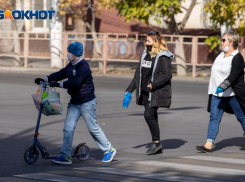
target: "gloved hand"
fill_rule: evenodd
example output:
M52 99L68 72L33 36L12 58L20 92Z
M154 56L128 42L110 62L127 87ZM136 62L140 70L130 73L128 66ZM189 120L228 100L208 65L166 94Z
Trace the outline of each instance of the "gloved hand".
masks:
M59 83L56 81L51 81L50 83L49 81L50 87L59 87Z
M128 108L130 102L132 97L131 94L132 93L128 91L124 96L123 105L124 108Z
M215 94L220 95L218 94L224 92L224 90L222 88L218 87L215 93Z
M36 78L35 80L35 84L38 84L39 85L41 81L44 82L45 82L44 79L40 78Z

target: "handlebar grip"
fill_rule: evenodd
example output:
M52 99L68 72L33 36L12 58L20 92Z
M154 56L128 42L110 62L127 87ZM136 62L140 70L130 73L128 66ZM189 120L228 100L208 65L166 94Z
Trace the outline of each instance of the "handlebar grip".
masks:
M44 86L48 86L49 84L50 83L42 82L41 80L40 84L42 84Z

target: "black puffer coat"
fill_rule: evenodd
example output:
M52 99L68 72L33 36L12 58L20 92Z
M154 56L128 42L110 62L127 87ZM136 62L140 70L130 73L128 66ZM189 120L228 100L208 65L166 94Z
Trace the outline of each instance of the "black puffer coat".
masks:
M174 57L172 53L168 51L163 51L165 52L160 52L156 57L154 66L151 80L152 82L152 89L150 93L150 107L162 107L169 108L171 104L171 99L172 93L171 86L172 70L171 63ZM146 51L143 53L140 61L138 67L135 72L134 77L130 84L126 90L127 91L131 92L132 93L136 88L136 104L139 105L144 105L142 96L141 91L141 63L146 55Z

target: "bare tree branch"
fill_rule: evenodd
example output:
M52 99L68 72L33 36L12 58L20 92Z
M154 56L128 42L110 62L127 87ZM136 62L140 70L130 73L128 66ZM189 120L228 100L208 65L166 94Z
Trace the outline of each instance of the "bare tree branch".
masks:
M180 7L186 11L188 11L188 9L183 6Z
M182 32L184 28L191 13L196 3L196 0L192 0L192 1L189 8L186 13L185 16L181 22L180 26L178 27L181 33L181 30Z

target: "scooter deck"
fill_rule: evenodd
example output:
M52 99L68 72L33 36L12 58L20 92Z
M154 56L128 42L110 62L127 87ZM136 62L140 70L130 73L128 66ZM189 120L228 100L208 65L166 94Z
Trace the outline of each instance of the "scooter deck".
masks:
M50 159L55 158L61 156L59 155L53 155L55 156L50 156L42 157L45 159ZM79 155L75 155L75 154L70 157L77 157Z

